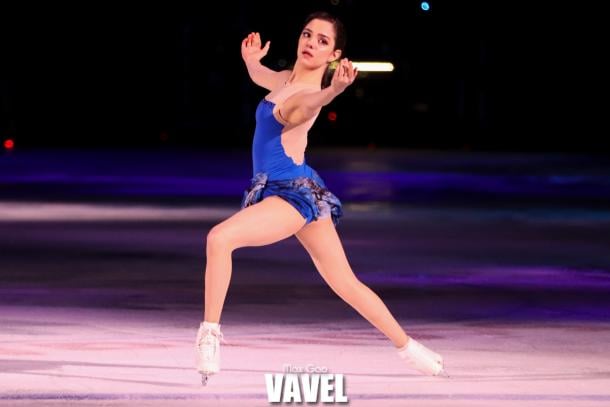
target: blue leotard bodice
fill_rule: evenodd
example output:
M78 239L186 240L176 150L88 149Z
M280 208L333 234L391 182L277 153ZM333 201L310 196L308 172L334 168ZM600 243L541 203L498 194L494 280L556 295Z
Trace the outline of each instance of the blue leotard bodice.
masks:
M303 176L312 177L312 168L308 166L304 158L302 164L296 164L291 157L287 155L281 142L281 136L284 125L277 120L273 114L275 103L263 98L256 109L256 124L252 147L253 175L263 172L267 174L269 180L292 179Z

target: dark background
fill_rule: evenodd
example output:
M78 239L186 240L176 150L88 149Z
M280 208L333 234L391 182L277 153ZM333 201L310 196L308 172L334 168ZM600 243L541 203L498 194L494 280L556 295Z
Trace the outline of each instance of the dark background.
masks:
M96 3L29 5L17 9L1 8L2 74L0 81L0 140L13 139L16 147L148 147L167 146L249 148L254 124L254 109L266 91L250 82L240 57L240 42L250 31L258 31L273 44L263 63L277 70L292 64L302 23L308 13L319 9L333 12L345 22L348 32L347 57L357 61L374 60L394 62L395 72L361 75L351 88L323 110L310 135L310 146L402 147L459 150L608 151L606 70L602 63L607 57L606 24L599 5L563 5L508 1L473 2L463 1L431 1L431 11L423 12L418 1L237 1L191 5L165 2L155 6L105 2ZM337 112L337 122L327 120L329 111Z

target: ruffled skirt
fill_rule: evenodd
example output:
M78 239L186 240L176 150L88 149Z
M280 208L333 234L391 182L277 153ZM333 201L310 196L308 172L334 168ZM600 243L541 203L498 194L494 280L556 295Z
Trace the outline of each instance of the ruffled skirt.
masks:
M259 172L252 178L250 187L244 191L241 206L243 208L259 202L268 196L274 195L279 196L285 200L298 210L305 219L307 224L320 218L331 216L333 224L337 225L342 214L342 205L339 199L327 189L324 182L317 173L313 170L313 177L299 177L292 179L285 179L268 181L268 175L264 172Z

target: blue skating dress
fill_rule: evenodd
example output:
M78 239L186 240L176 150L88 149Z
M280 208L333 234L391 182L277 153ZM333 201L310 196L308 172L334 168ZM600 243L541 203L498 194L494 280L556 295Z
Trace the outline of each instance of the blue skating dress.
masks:
M315 117L302 124L302 128L291 129L291 137L295 135L302 140L296 146L302 146L303 159L301 164L294 161L292 157L287 154L282 143L282 134L285 130L286 126L276 119L273 113L276 103L263 97L256 110L256 124L252 147L253 175L249 187L244 191L241 209L259 202L269 196L275 195L280 197L296 208L306 221L307 224L320 218L331 216L333 224L336 226L342 214L342 205L339 199L327 189L325 183L316 171L306 163L304 152L306 143L307 131L315 121ZM299 85L289 85L279 91L276 100L278 104L289 95L299 90Z

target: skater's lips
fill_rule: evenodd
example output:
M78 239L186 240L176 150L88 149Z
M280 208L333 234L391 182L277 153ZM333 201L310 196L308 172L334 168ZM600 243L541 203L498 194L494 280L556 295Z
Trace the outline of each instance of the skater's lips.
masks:
M307 55L307 56L311 57L314 55L308 51L303 51L302 53L303 55Z

